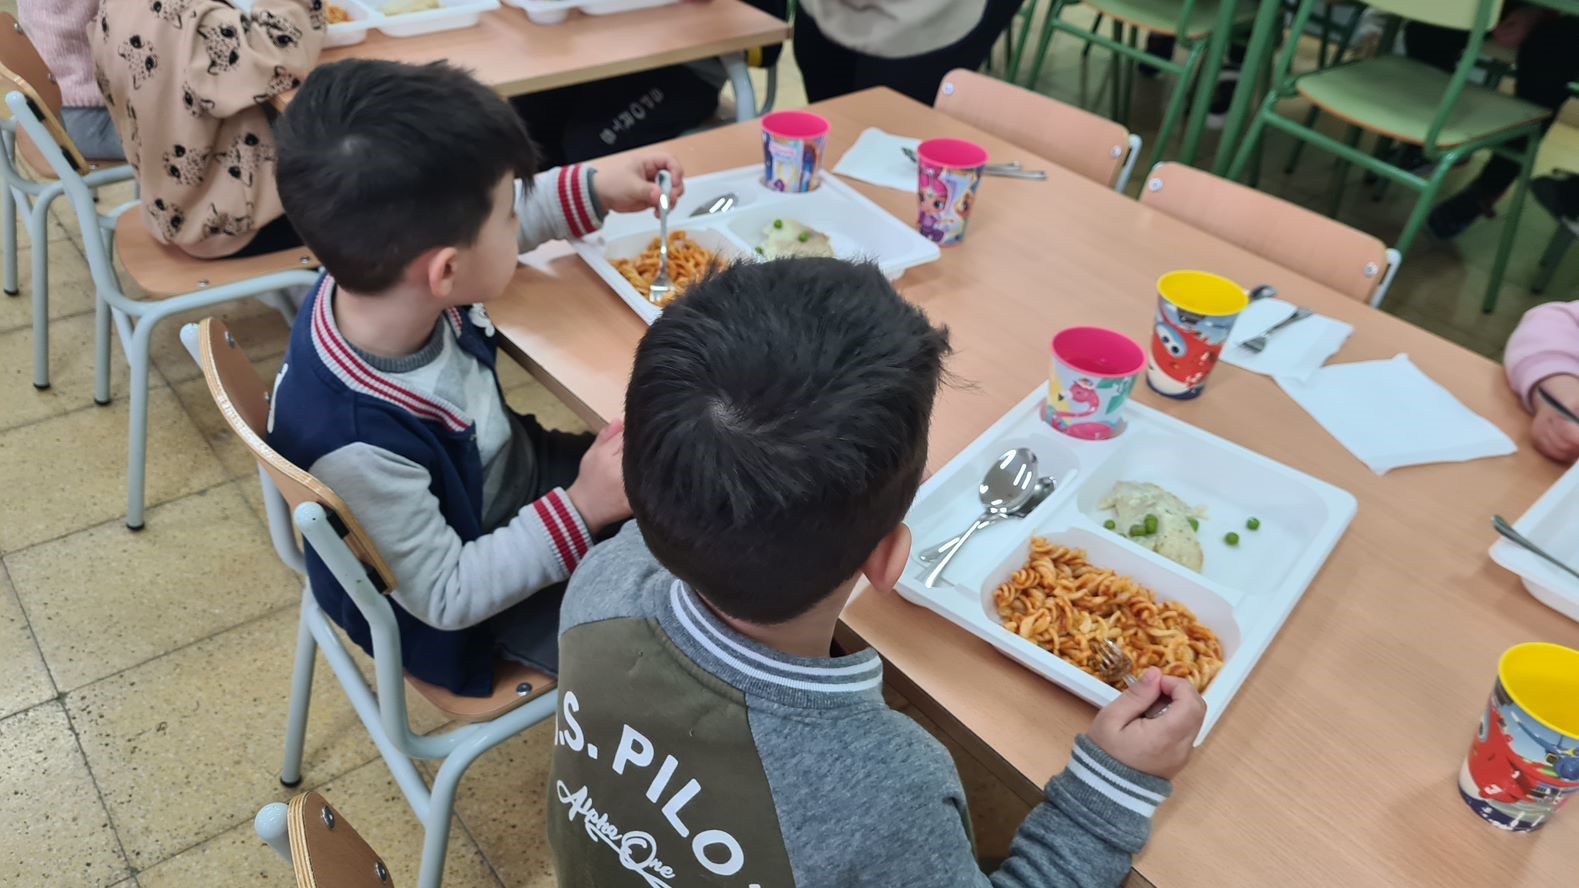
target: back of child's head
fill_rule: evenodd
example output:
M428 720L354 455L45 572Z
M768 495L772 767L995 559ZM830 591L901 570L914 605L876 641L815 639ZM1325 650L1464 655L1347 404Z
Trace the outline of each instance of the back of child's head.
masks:
M507 174L530 182L539 160L522 122L507 102L462 70L441 62L418 66L375 60L347 60L319 67L311 73L276 124L278 191L290 222L339 283L355 292L370 294L389 289L412 262L431 248L471 245L492 211L495 191Z
M655 322L639 346L626 399L624 475L633 512L656 559L730 617L762 624L781 622L803 614L857 574L877 546L903 519L923 475L932 407L948 348L947 331L933 327L922 311L901 299L877 268L824 258L738 264L694 285Z

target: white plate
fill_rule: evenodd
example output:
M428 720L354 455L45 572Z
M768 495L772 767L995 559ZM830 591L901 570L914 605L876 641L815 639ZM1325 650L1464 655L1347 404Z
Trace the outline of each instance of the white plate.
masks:
M912 558L897 589L904 598L938 613L1045 677L1099 707L1117 698L1118 692L1053 654L1002 628L993 599L994 590L1026 561L1033 534L1087 550L1090 562L1132 577L1153 590L1160 601L1180 600L1219 636L1225 651L1224 666L1204 694L1209 710L1197 743L1203 741L1343 534L1356 511L1356 500L1343 490L1137 403L1126 406L1126 428L1116 439L1100 442L1079 441L1056 432L1039 418L1046 385L1041 385L922 486L906 519L919 551L962 531L981 510L975 489L988 464L1004 451L1025 445L1038 455L1040 473L1058 478L1056 491L1024 520L1003 522L979 532L950 566L938 588L928 589L921 582L931 568ZM1203 571L1195 573L1102 526L1113 515L1095 506L1119 480L1155 482L1206 513L1198 531L1204 553ZM1239 534L1240 544L1231 548L1222 539L1230 530ZM1260 530L1250 532L1244 524L1249 517L1260 518Z
M1572 467L1515 522L1514 529L1549 553L1571 565L1579 563L1579 547L1574 546L1579 528L1579 497L1575 494L1579 485L1579 466ZM1543 559L1509 541L1499 537L1490 550L1491 557L1498 564L1521 577L1528 591L1539 601L1571 619L1579 620L1579 581Z
M686 179L686 192L671 214L671 229L690 231L703 247L722 243L728 258L753 256L763 237L762 232L776 217L795 221L828 234L839 258L875 260L888 279L898 279L907 269L939 258L939 247L839 179L823 171L818 188L806 194L773 192L761 186L762 166L754 165ZM637 254L657 235L657 221L651 212L609 214L601 230L573 244L578 253L632 309L650 323L661 313L610 265L610 260L635 254L614 251L613 244L640 243ZM737 195L737 204L729 212L696 217L689 215L727 192Z
M522 9L535 24L556 24L565 21L573 8L592 15L605 15L677 3L681 0L504 0L505 4Z

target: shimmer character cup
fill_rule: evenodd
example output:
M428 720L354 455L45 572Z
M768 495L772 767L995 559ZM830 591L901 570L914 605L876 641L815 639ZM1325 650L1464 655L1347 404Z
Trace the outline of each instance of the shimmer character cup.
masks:
M917 147L918 167L918 229L922 235L942 246L951 246L963 240L988 155L984 148L966 140L941 138L924 141Z
M1497 678L1470 751L1460 769L1458 786L1461 797L1477 815L1502 829L1521 833L1540 829L1579 789L1579 651L1549 643L1524 643L1509 649L1500 658Z
M1146 366L1145 352L1133 339L1115 331L1097 327L1076 327L1061 331L1052 338L1049 383L1042 418L1056 430L1076 438L1088 440L1105 440L1118 435L1123 410L1134 385Z
M1201 271L1174 271L1161 276L1157 285L1159 295L1147 371L1147 384L1159 394L1176 399L1190 399L1198 396L1204 388L1206 378L1214 367L1238 315L1249 304L1248 296L1242 287L1224 277Z
M829 121L819 115L804 111L778 111L761 118L765 186L776 191L798 193L810 192L816 185L830 127Z

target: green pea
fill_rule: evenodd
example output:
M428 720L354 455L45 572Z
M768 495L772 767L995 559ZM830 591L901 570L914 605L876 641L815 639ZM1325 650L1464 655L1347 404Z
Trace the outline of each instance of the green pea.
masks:
M776 229L781 229L783 226L783 219L775 219L773 222L773 227Z
M755 247L755 252L759 255L765 255L765 250L760 246Z
M1153 534L1157 533L1159 521L1155 514L1147 514L1144 519L1144 526L1148 534Z
M1117 526L1116 521L1112 519L1108 519L1103 524L1104 528L1110 530L1115 530Z
M1246 521L1246 526L1249 530L1254 531L1260 529L1261 523L1259 519L1255 517L1251 517Z
M809 241L809 232L802 231L798 236L798 240L803 243Z
M1128 535L1133 538L1143 536L1145 535L1145 529L1143 525L1137 524L1129 527Z
M1193 530L1199 530L1199 521L1194 517L1190 517L1188 520Z
M1230 532L1225 535L1224 539L1227 544L1231 546L1237 546L1240 539L1238 534L1234 532Z

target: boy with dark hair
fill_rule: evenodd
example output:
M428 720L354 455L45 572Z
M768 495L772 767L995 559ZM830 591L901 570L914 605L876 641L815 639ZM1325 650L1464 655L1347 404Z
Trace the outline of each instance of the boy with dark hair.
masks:
M638 349L626 401L624 473L636 522L593 553L571 580L561 615L561 702L550 784L549 829L561 886L687 885L1118 886L1149 834L1150 816L1172 790L1168 780L1184 766L1206 710L1188 682L1149 673L1100 714L1019 831L1007 862L990 878L977 867L962 786L945 749L914 722L885 706L877 652L829 657L835 625L861 574L887 595L909 559L910 536L902 521L924 473L932 408L948 337L899 296L875 267L824 259L793 259L736 266L695 285L654 323ZM1148 721L1144 711L1164 693L1173 699L1165 713Z
M606 210L635 211L656 204L659 169L682 175L675 160L659 153L597 171L580 165L538 173L533 143L507 103L464 72L442 63L419 66L356 59L320 67L308 78L277 125L279 194L294 225L327 271L302 308L271 401L270 445L325 482L349 504L399 581L393 595L407 672L459 694L484 697L493 690L496 653L551 672L557 668L557 614L562 585L600 530L629 515L621 478L621 428L615 423L596 438L551 431L505 407L495 372L497 340L482 305L505 292L521 251L553 238L581 236L596 228ZM308 551L309 583L318 602L360 646L370 648L369 627L317 555Z

